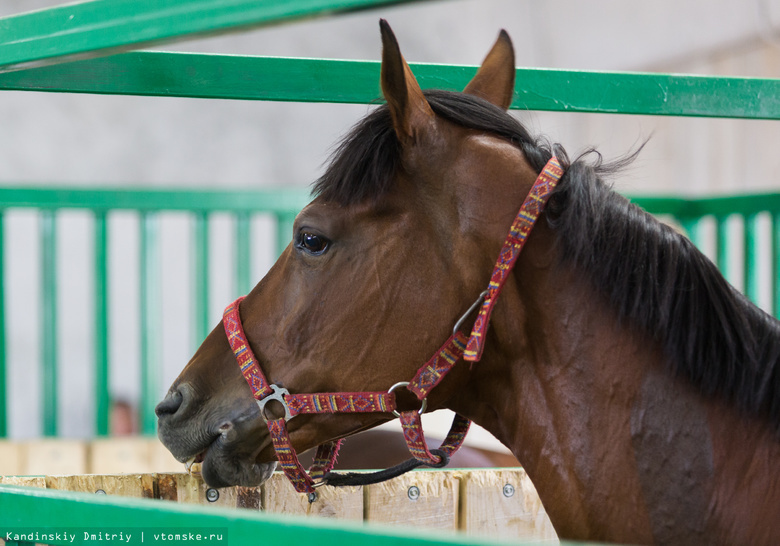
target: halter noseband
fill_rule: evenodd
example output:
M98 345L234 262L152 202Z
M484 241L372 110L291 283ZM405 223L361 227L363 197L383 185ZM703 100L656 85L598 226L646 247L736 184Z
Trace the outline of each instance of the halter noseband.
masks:
M389 470L376 473L371 481L362 478L362 483L371 483L384 480L419 465L444 466L463 443L470 424L469 420L457 414L446 438L438 449L430 450L425 441L420 417L426 406L427 395L446 375L460 359L475 362L480 360L491 313L499 295L512 270L530 232L564 171L556 157L552 157L545 166L526 197L511 227L493 270L488 287L456 324L452 335L410 381L397 383L384 392L354 392L303 394L291 394L285 389L269 382L263 373L245 335L238 307L243 298L239 298L225 309L223 323L230 346L259 406L261 416L266 422L280 466L298 492L311 493L320 485L353 485L349 475L343 476L331 474L342 440L320 445L308 475L300 463L290 440L286 422L298 414L389 412L400 418L405 440L414 460ZM404 386L422 402L421 410L397 412L394 391ZM265 415L266 403L277 400L285 409L285 417L270 419ZM481 309L468 338L459 329L478 305Z

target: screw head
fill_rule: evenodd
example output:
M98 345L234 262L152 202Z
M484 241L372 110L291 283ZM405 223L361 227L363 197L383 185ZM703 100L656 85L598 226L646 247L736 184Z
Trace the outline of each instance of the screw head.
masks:
M511 484L507 484L503 486L503 495L508 498L513 496L515 492L515 487Z
M420 491L418 487L416 486L410 486L407 493L409 499L413 501L415 501L419 499L420 495Z
M209 488L206 492L206 499L210 502L216 502L219 498L219 492L218 490L213 488Z
M95 494L99 494L106 495L107 493L102 489L97 489L95 492Z

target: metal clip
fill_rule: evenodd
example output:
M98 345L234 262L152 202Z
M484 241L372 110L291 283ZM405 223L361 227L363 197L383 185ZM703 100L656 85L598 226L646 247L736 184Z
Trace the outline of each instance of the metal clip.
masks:
M284 419L285 423L293 417L288 405L284 399L284 395L289 395L289 391L287 389L280 387L275 384L271 384L270 387L272 389L273 393L261 399L256 401L260 410L260 414L266 423L270 420L265 416L264 410L267 403L271 401L276 401L282 404L285 412Z
M459 331L463 324L469 317L482 303L489 293L489 290L485 290L479 295L477 299L461 317L456 323L453 329L452 333L455 334Z

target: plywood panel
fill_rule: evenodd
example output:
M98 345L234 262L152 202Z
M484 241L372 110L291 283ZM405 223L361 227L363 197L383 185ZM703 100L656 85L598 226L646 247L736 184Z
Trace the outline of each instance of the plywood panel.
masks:
M23 450L23 446L17 443L5 440L7 441L0 441L0 476L10 476L22 474L23 472L22 466L24 457Z
M51 439L28 441L24 444L25 454L25 461L21 472L28 475L63 475L82 474L87 472L87 444L77 440Z
M459 482L457 472L445 471L419 471L406 474L387 482L367 486L366 519L370 521L396 525L452 530L458 529Z
M309 495L296 492L282 472L274 472L271 478L262 485L264 510L268 512L353 520L362 520L364 512L363 506L364 500L364 495L361 487L318 487L311 503Z
M150 473L156 471L151 462L152 441L146 438L128 437L95 439L90 443L89 472L96 474L134 473Z
M523 539L555 539L557 536L534 487L524 470L520 469L497 470L462 471L462 530L471 535Z
M153 472L162 473L181 473L184 469L184 465L175 459L164 445L156 438L149 439L150 445L150 450L149 454L151 467Z

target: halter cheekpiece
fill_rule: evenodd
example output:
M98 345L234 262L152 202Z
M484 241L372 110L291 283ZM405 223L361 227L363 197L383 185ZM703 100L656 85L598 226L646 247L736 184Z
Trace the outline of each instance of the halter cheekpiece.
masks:
M382 481L421 465L438 467L446 465L450 457L462 445L471 422L457 414L448 434L439 449L428 449L422 429L421 416L426 406L426 398L460 359L476 362L481 358L491 313L499 295L512 270L530 232L564 171L556 157L552 157L545 166L526 197L512 225L495 264L488 287L456 324L452 335L410 381L399 382L382 392L353 392L302 394L292 394L286 389L270 383L263 373L245 335L238 307L244 297L239 298L224 310L223 323L230 346L259 406L261 416L266 422L279 464L297 492L312 493L316 487L323 485L352 485ZM344 413L369 412L392 413L400 419L404 436L413 459L394 468L372 474L331 474L342 440L320 445L309 473L303 468L291 443L286 422L299 414ZM422 402L420 410L397 412L394 390L399 388L406 388ZM268 419L265 406L271 401L278 401L284 409L284 417ZM459 330L461 326L479 305L479 313L468 337Z

